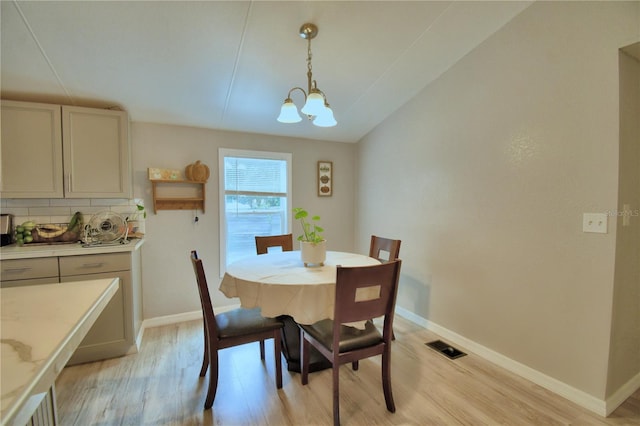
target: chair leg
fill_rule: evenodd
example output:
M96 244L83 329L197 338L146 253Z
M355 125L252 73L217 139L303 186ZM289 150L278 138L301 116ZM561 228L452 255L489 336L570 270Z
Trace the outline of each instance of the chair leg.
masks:
M218 380L218 355L217 350L214 354L210 354L211 361L211 365L209 381L208 389L204 407L207 409L211 408L216 395Z
M302 385L308 385L308 379L310 356L310 344L304 337L304 331L301 330L301 354L300 358L302 363L301 372L301 381Z
M204 331L204 341L203 360L200 372L200 377L204 377L206 374L209 364L208 342L207 335L207 331L206 327L207 326L203 327Z
M385 400L388 411L393 413L396 411L395 404L393 398L391 384L390 362L391 363L390 357L391 355L390 346L387 346L384 351L382 355L382 382Z
M278 389L282 389L282 377L281 356L282 358L281 349L281 330L278 329L274 331L274 337L273 335L274 343L275 366L276 374L276 385Z
M265 344L264 340L260 340L259 342L260 346L260 350L261 360L265 361Z
M339 400L339 372L340 364L335 360L332 366L333 380L333 412L334 426L340 426Z
M359 368L359 361L357 360L352 362L352 367L353 371L357 371Z

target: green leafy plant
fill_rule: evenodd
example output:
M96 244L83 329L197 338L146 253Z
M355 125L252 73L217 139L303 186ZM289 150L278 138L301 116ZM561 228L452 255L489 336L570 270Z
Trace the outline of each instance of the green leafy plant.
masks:
M303 208L294 208L293 211L295 219L300 221L303 230L303 234L298 236L296 240L317 243L324 241L324 237L320 234L325 230L316 223L320 220L320 216L313 216L309 217L309 213Z
M147 214L146 213L144 205L140 204L136 204L137 209L139 213L141 212L143 216L143 219L146 219Z
M136 211L129 216L126 217L127 222L138 221L146 219L147 215L145 208L143 204L138 203L137 205L136 203Z

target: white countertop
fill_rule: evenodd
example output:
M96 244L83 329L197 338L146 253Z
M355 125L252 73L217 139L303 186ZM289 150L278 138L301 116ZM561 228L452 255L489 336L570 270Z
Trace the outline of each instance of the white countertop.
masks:
M1 308L0 319L1 334L0 371L1 390L0 415L2 425L24 424L36 407L31 407L33 400L43 393L47 392L95 321L118 289L119 281L118 277L98 280L5 288L0 289Z
M26 244L22 246L13 245L5 246L0 249L0 260L21 259L60 256L67 256L108 253L125 252L137 250L144 243L144 239L130 239L128 244L107 245L103 246L83 247L82 243L64 244L33 244L35 245Z

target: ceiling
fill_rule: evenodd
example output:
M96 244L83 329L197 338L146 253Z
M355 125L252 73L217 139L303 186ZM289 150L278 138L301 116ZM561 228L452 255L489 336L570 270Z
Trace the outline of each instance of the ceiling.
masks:
M513 1L407 1L158 1L154 2L132 1L1 1L1 96L6 99L48 102L95 107L119 107L128 111L132 121L159 123L346 142L357 142L390 114L532 3ZM299 28L305 21L317 24L320 34L312 41L313 77L333 108L338 126L320 129L306 119L296 124L283 124L276 121L280 106L292 86L306 87L307 42L298 35ZM304 100L301 92L294 92L292 99L300 107Z

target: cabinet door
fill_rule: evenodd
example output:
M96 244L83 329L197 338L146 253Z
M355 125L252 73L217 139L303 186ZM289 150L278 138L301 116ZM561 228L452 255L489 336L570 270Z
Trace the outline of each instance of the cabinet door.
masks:
M116 277L120 278L119 289L98 318L68 363L72 364L94 361L124 355L134 346L134 338L132 322L133 298L131 267L131 254L119 253L65 256L59 258L60 282L82 281Z
M61 127L61 109L59 105L40 104L2 100L1 109L1 172L0 189L2 198L63 198L63 181Z
M72 356L68 363L68 365L95 361L125 355L134 347L134 338L131 326L131 308L132 287L130 271L120 271L96 274L61 277L60 282L67 282L82 281L116 277L120 278L119 289L107 305Z
M65 198L131 198L130 151L128 133L128 117L127 112L67 106L62 106L65 181L66 179Z

